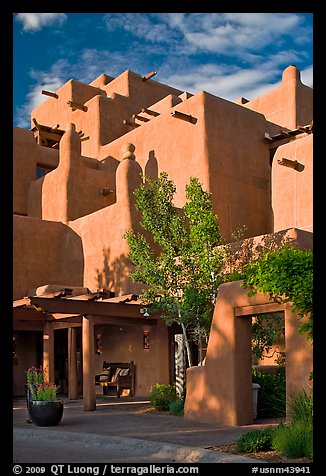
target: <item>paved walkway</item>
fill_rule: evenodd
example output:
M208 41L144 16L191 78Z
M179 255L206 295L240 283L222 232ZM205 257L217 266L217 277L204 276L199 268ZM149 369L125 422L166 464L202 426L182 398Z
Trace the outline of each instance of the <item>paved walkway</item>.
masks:
M26 422L27 412L24 399L14 400L13 422L14 430L13 458L15 463L89 463L113 462L122 463L158 462L165 463L259 463L258 460L213 450L213 447L233 443L245 432L274 422L257 422L253 425L232 427L186 421L183 417L149 412L149 401L145 399L122 397L119 401L114 397L97 396L97 411L84 412L82 399L72 401L64 398L64 414L60 424L54 427L40 427Z

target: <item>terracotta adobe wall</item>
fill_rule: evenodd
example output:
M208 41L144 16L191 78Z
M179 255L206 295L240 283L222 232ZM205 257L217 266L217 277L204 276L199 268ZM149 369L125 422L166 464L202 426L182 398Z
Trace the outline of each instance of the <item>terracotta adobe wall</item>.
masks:
M125 231L132 228L137 231L139 227L139 216L135 211L133 190L141 184L141 167L134 159L127 158L121 161L117 169L116 181L117 185L117 202L110 206L86 216L70 222L69 226L80 236L83 244L84 268L84 285L90 289L105 288L111 289L118 294L133 292L140 293L142 286L133 284L129 278L129 272L132 267L130 261L127 257L129 250L126 242L123 238Z
M140 75L127 70L121 75L100 88L89 85L73 80L69 81L56 91L58 99L52 97L48 99L31 113L31 117L35 117L39 124L50 126L54 125L53 121L65 130L67 123L75 123L77 132L82 131L90 139L82 143L82 155L96 158L100 152L101 146L113 140L128 131L129 126L123 124L123 120L128 118L133 114L137 114L142 107L147 107L169 94L182 94L179 90L151 80L143 81ZM77 108L75 110L66 103L70 100L87 108L86 112Z
M207 422L239 426L253 423L252 371L251 352L251 315L246 313L250 306L260 306L264 310L264 304L269 303L268 297L262 293L249 297L246 289L241 286L241 282L237 281L229 283L224 283L219 287L216 306L214 312L204 366L191 367L187 369L187 385L184 415L186 419ZM287 303L284 307L285 319L285 342L287 354L286 377L286 387L287 397L291 392L303 389L309 392L309 377L312 370L313 356L311 343L307 341L306 336L297 332L299 324L297 315L293 313ZM244 315L240 315L243 308Z
M272 169L272 192L273 226L275 232L286 228L294 227L313 232L313 137L311 134L298 137L297 139L279 147L274 155ZM284 158L291 161L290 165L295 165L292 161L297 161L296 169L280 164Z
M270 159L269 146L264 140L265 131L278 132L277 126L266 122L262 115L203 92L179 102L181 97L169 96L150 107L161 114L102 148L100 157L112 157L119 158L119 149L125 141L135 144L137 159L146 175L156 179L161 171L167 172L169 177L174 180L177 190L175 202L176 206L182 206L185 201L185 187L192 175L198 177L204 188L213 192L213 206L220 219L222 229L225 237L239 225L246 224L249 236L271 232L270 181ZM196 118L196 123L186 122L171 115L175 110Z
M80 152L81 148L79 135L75 130L75 125L68 125L67 130L60 141L59 150L60 157L59 164L57 168L40 179L31 184L29 192L28 210L30 216L50 220L66 222L85 215L114 203L115 199L115 175L113 171L98 170L88 167L82 162ZM104 189L107 193L103 194Z
M84 263L81 239L74 231L60 222L47 221L23 216L13 215L13 299L19 299L27 295L29 289L48 283L69 283L69 285L82 286L83 282L83 273Z
M95 356L95 374L100 373L104 359L108 362L129 362L133 360L136 366L135 391L136 396L148 396L153 385L158 382L162 383L169 384L169 350L168 345L162 345L163 342L168 342L168 330L163 321L158 320L156 325L147 326L145 325L135 325L129 326L125 325L101 326L102 332L102 346L103 350L102 354ZM143 350L143 333L146 329L149 333L149 349ZM97 392L102 395L102 389L98 388ZM95 325L95 335L97 327Z
M55 177L55 182L61 182L57 179L62 173L62 164L58 172L57 168L59 164L59 150L41 146L36 143L32 131L14 127L13 134L13 212L22 215L32 216L38 218L53 219L56 207L56 198L52 193L45 196L47 187L43 187L44 181L47 185ZM77 187L80 198L80 214L85 214L104 207L115 201L115 174L119 161L111 157L101 161L89 157L81 156L78 160L80 173L75 178L73 188ZM54 171L50 177L36 179L36 172L37 166ZM100 193L103 188L112 189L114 194L104 195ZM47 203L48 199L51 204L50 212L42 215L42 211L49 207ZM68 159L63 155L62 162L66 163ZM83 195L87 195L83 205Z
M176 177L178 194L176 205L181 206L184 201L184 188L190 176L190 172L198 176L206 188L213 191L214 207L220 218L225 237L239 225L245 224L248 229L248 237L272 231L272 218L270 204L270 186L269 149L267 144L263 139L265 131L278 130L277 126L264 120L264 116L250 112L247 107L240 106L205 93L201 93L182 102L180 97L171 95L149 106L162 114L104 146L100 146L104 141L99 138L96 146L93 150L94 139L83 141L80 149L83 155L88 147L90 155L99 153L98 159L104 158L103 163L119 159L118 153L123 142L131 142L136 145L137 157L145 173L150 173L155 179L160 170L165 170L172 178ZM122 105L134 111L140 103L149 102L151 90L165 86L152 81L143 82L139 75L127 71L117 78L102 86L105 90L103 94L95 96L88 101L98 103L94 110L90 107L87 113L77 110L71 113L78 123L76 128L88 134L88 128L95 123L95 130L105 134L104 123L119 124L121 135L126 129L122 130L122 117L128 112ZM196 125L170 117L173 110L185 112L197 118ZM286 82L283 78L282 84L298 86L291 80L294 67L289 67L283 74L284 78L291 76ZM34 113L41 121L48 102L59 101L51 98ZM120 101L119 107L110 107L115 100ZM115 93L114 89L121 91L125 96ZM109 100L105 97L106 93L113 95ZM86 214L75 212L74 217ZM184 159L189 167L184 168ZM137 98L131 95L133 90ZM47 117L46 123L52 123ZM143 98L145 89L147 96ZM279 92L274 91L277 98Z
M224 239L229 239L231 233L244 224L247 228L245 237L253 236L271 232L271 217L270 194L271 189L270 176L270 158L269 147L264 140L265 131L270 130L271 125L267 123L263 115L255 113L241 106L205 93L204 100L208 169L209 184L207 188L212 192L213 208L219 217Z
M192 96L151 80L144 82L138 74L127 71L114 80L103 75L93 82L96 86L70 81L57 91L59 99L50 98L32 113L41 124L52 125L73 119L77 130L98 135L80 143L77 133L66 132L60 142L60 151L36 145L31 131L14 128L14 212L48 220L62 221L77 233L83 244L80 260L85 259L83 284L93 289L115 281L117 291L129 292L136 288L128 278L127 248L122 236L126 229L138 225L139 217L134 209L132 190L141 183L140 174L144 173L156 179L160 171L166 171L177 187L176 206L183 206L185 199L185 186L191 175L198 177L204 188L213 192L214 210L219 216L224 239L239 225L247 225L247 237L295 226L310 230L312 225L311 162L312 138L304 137L281 147L274 156L272 182L269 145L264 139L265 132L272 134L279 132L280 126L266 120L263 114L251 110L252 104L235 104L204 92ZM100 134L121 134L121 118L128 112L136 112L142 104L161 114L147 121L103 146ZM304 162L305 169L299 172L276 165L279 157L285 154L287 158ZM136 162L128 165L122 161L121 149L127 142L135 145ZM56 168L42 179L34 180L37 163L44 163ZM65 102L71 99L89 104L88 111L72 110ZM277 112L279 88L275 88L275 102L270 100L268 117L272 117L272 107ZM196 119L190 122L171 116L177 111ZM287 87L298 88L298 81L291 78L285 82ZM308 104L299 107L309 112L308 95L302 94L301 99ZM49 230L46 248L51 246L53 238ZM80 283L79 270L70 277ZM105 188L114 192L104 196L100 192ZM48 268L49 257L44 255L44 268ZM63 240L62 247L65 253L70 252ZM113 95L116 99L107 99L106 94ZM297 201L295 207L290 203L293 198ZM294 72L291 68L283 77ZM288 116L285 108L282 116ZM290 183L289 177L297 178ZM126 108L119 109L123 103Z
M19 214L24 215L28 215L28 194L30 185L36 178L36 169L38 165L42 166L46 165L50 167L56 167L58 164L58 150L51 149L37 145L32 132L15 126L13 129L13 212Z
M279 86L259 97L242 105L245 107L264 114L267 120L278 124L282 127L293 129L300 125L303 126L309 124L313 118L313 90L301 82L300 70L294 65L290 65L283 71L282 80Z

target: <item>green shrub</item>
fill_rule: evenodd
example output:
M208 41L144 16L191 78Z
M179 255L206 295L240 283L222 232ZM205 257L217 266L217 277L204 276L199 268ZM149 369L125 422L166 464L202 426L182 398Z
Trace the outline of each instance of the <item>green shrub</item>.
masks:
M312 422L313 410L313 398L312 394L308 394L305 390L301 390L303 391L290 394L288 401L288 409L287 416L290 423L295 423L299 421Z
M174 415L178 416L182 416L184 412L184 400L178 397L177 396L177 400L171 402L169 406L169 411Z
M285 455L289 457L305 457L312 458L313 452L313 398L312 394L308 394L305 390L298 392L292 393L288 399L288 404L287 415L289 424L283 424L279 425L275 434L273 443L275 448L280 451Z
M288 457L305 457L312 458L313 452L313 436L312 425L310 421L299 420L289 425L281 424L277 427L274 435L273 444L274 449L278 450Z
M257 418L283 417L286 413L286 392L285 367L279 367L275 375L253 369L252 374L252 381L261 385L258 391L257 408Z
M157 410L162 411L168 411L171 403L176 401L177 399L176 389L175 385L165 384L160 384L156 383L153 387L150 393L150 402Z
M267 451L272 449L273 445L273 437L275 429L270 426L267 427L248 431L242 435L239 439L236 444L237 451L241 453L253 453L261 451Z

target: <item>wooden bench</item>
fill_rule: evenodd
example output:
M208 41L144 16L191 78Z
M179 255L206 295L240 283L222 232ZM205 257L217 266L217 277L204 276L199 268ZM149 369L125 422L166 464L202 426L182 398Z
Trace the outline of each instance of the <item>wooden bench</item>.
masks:
M118 398L122 395L122 390L126 389L129 390L129 395L134 397L135 389L135 366L133 361L127 363L123 362L108 362L104 361L103 364L101 373L95 376L95 384L101 386L103 389L103 394L107 395L110 388L116 389L116 393Z

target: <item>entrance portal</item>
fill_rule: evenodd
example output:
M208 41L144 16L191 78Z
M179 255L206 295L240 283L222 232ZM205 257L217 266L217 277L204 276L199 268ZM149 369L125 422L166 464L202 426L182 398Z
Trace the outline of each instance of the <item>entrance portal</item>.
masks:
M251 329L251 320L252 316L269 312L277 312L284 311L285 319L285 346L287 354L286 369L286 394L304 389L309 391L309 377L312 370L312 347L304 335L298 334L299 320L297 314L292 312L290 303L282 304L271 302L265 294L259 293L249 298L247 289L241 287L241 281L234 281L220 286L214 312L204 366L193 367L187 368L187 381L184 415L187 419L224 424L235 426L253 423L252 388Z

